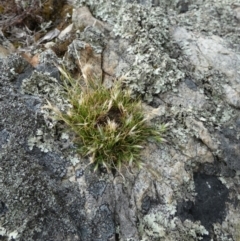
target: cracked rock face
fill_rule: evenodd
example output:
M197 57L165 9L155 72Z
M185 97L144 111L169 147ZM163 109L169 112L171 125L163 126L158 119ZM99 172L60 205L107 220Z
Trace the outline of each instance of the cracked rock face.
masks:
M240 163L239 140L240 134L239 55L238 30L239 20L239 7L233 0L159 1L146 0L142 1L76 0L71 2L75 8L68 30L69 34L32 47L32 53L38 59L34 63L18 54L18 50L0 50L0 240L69 241L147 241L170 240L193 241L197 240L236 241L240 239ZM77 155L72 133L66 132L63 124L52 118L52 113L44 107L47 100L56 105L60 110L65 111L70 107L65 95L57 65L63 65L77 77L81 74L85 77L97 76L104 85L111 86L116 77L122 78L126 86L133 90L133 97L140 96L144 102L144 112L152 124L169 123L164 143L158 144L151 140L144 147L141 158L145 166L139 170L135 168L122 171L124 178L116 171L109 173L102 167L94 174L87 158ZM13 46L3 35L2 40ZM61 56L57 50L61 49Z

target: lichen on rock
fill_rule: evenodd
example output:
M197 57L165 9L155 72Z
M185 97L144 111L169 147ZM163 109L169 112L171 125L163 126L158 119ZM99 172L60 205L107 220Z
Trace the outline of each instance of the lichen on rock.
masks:
M170 22L163 7L152 8L147 5L128 3L129 2L107 4L107 1L103 1L102 4L97 5L92 2L88 2L87 4L93 12L100 18L107 21L112 25L112 33L115 37L119 36L120 38L127 39L130 44L126 50L125 58L127 59L133 57L132 63L115 74L118 76L126 75L126 82L135 93L144 96L144 100L150 103L153 99L153 95L165 92L169 90L176 90L176 84L184 77L184 73L181 70L178 63L181 59L177 60L171 57L176 51L177 46L175 45L170 36ZM79 1L74 4L84 5L86 1Z
M239 109L240 98L239 85L239 38L238 27L240 16L240 6L233 0L173 0L169 1L149 0L128 0L124 1L94 0L72 0L78 13L83 14L87 11L89 19L67 17L67 22L73 21L71 32L64 40L61 47L57 39L51 39L60 48L43 49L53 43L49 42L31 46L32 54L38 53L36 65L32 67L17 53L0 58L0 160L0 239L35 240L117 241L198 240L234 241L239 239L239 199L240 168L239 159L240 118ZM79 59L85 64L97 63L97 68L90 66L102 75L102 80L111 84L115 77L125 77L125 83L153 107L146 104L144 108L147 116L156 125L167 122L169 126L165 145L159 145L151 141L144 147L141 158L145 165L143 169L139 170L133 168L124 172L125 182L117 172L108 173L103 169L93 173L87 159L82 158L76 154L70 133L66 133L61 123L49 118L49 110L41 108L48 100L63 110L69 108L56 65L64 64L68 70L77 75L83 74Z

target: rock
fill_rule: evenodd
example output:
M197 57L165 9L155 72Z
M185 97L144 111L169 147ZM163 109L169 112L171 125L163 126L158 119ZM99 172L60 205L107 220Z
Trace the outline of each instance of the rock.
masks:
M195 71L206 72L209 68L213 68L220 71L226 75L227 80L230 84L221 83L223 89L226 95L226 100L231 104L238 108L240 100L238 92L232 89L239 89L239 75L238 64L240 57L230 49L227 48L227 43L221 38L217 36L212 36L208 38L200 35L196 37L193 33L187 31L183 28L175 28L173 35L175 39L180 45L184 49L184 53L191 59L191 63L195 66Z
M172 93L167 93L164 95L164 99L167 103L172 105L176 105L176 104L187 109L195 108L200 110L201 109L205 107L206 101L204 94L196 90L195 87L189 87L189 84L187 84L183 82L184 83L180 83L178 87L178 94L177 92L174 96ZM195 83L193 82L192 82L193 84Z
M240 8L236 8L234 11L234 14L237 19L240 20Z
M196 66L196 70L202 71L206 70L210 67L213 67L224 72L231 78L233 69L232 60L237 59L237 56L230 50L223 46L227 45L225 41L217 36L212 36L207 38L201 35L197 36L191 32L186 31L186 29L182 28L176 28L173 33L174 38L185 50L184 52L191 58L191 62Z
M218 148L218 147L217 143L213 141L210 134L206 128L204 126L202 122L194 120L195 119L187 118L186 123L186 124L190 130L191 128L194 131L196 131L198 136L206 146L208 146L212 151L216 151Z
M240 94L238 90L240 85L235 85L234 87L236 88L233 88L229 85L226 84L224 85L223 86L226 97L227 100L229 104L237 108L239 108L240 106Z
M210 229L212 224L217 222L222 223L225 218L226 214L226 200L229 194L227 188L218 180L216 176L210 176L202 174L196 173L194 175L194 181L197 195L195 203L189 202L178 203L178 216L183 220L200 220L202 225L208 230ZM204 236L204 240L210 240L209 232L206 232Z
M10 53L11 52L2 46L0 46L0 58L6 58Z
M64 30L62 30L58 36L59 39L62 40L67 37L68 34L72 31L73 25L74 24L72 24L68 25Z
M116 69L119 63L119 55L115 52L111 50L111 48L107 49L105 49L103 56L104 62L103 67L104 73L109 74L107 75L114 76L116 73Z
M171 240L193 241L200 240L233 241L239 238L240 216L239 196L240 188L239 139L240 135L239 94L239 65L238 6L232 0L206 1L155 1L147 0L116 2L104 0L100 3L94 0L89 0L86 7L86 0L73 1L76 9L70 22L70 17L63 21L68 27L62 31L55 40L55 45L45 50L43 45L23 46L22 52L27 53L27 60L17 53L6 54L0 61L0 240L64 240L104 241L131 240L136 241ZM124 87L131 88L133 96L144 100L143 109L149 123L158 127L163 123L167 123L167 130L164 136L166 142L158 143L150 138L145 144L141 154L142 168L131 167L125 168L119 173L115 170L109 173L102 167L94 173L87 157L79 156L71 132L67 132L63 124L52 117L49 109L44 108L47 100L65 113L70 107L62 82L62 78L56 65L64 67L75 77L81 74L86 78L96 77L106 85L111 86L116 76L124 82ZM8 40L1 34L0 45L7 49ZM33 63L32 56L36 55L37 60ZM53 25L49 31L58 28Z
M228 197L229 192L225 185L220 182L216 176L208 176L203 174L195 173L194 178L195 187L197 195L195 204L192 211L193 218L201 220L201 223L207 228L209 228L211 224L217 222L215 221L222 222L225 217L226 200ZM206 203L207 199L209 201Z
M15 52L15 48L11 42L6 38L1 30L0 31L0 58L5 58L10 54Z
M72 20L74 27L79 30L82 31L87 27L88 27L92 26L97 28L101 31L103 31L108 28L107 27L104 23L93 17L91 13L87 7L80 7L82 8L74 9L73 8Z
M189 138L189 140L186 145L186 147L183 151L183 153L190 159L188 160L195 159L197 162L202 163L206 163L204 162L213 163L214 161L214 156L206 145L198 141L197 141L193 138Z
M89 44L85 42L79 41L73 41L73 43L69 46L68 53L67 52L66 58L74 58L76 66L78 66L79 70L81 70L82 76L86 79L90 78L91 79L95 79L101 82L102 82L102 70L101 66L102 66L101 52L99 53L95 51L93 47Z
M6 58L10 54L15 52L15 48L9 40L8 42L8 40L4 35L0 29L0 59Z
M233 122L233 126L230 126L226 125L218 135L218 137L220 140L222 153L223 159L228 167L231 169L236 170L234 171L240 170L240 163L239 161L240 151L238 147L238 142L240 127L240 121L239 117Z
M59 30L56 28L52 30L45 35L37 41L37 44L39 44L45 41L49 41L57 37L58 37L59 33L60 35L60 30Z

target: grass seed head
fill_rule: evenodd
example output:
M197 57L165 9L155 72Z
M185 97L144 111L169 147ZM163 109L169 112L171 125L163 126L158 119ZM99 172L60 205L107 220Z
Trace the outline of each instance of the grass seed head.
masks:
M49 102L47 108L52 109L55 114L58 118L66 123L67 128L75 133L75 138L79 153L90 158L90 163L94 165L94 170L97 170L101 165L110 170L114 168L120 171L123 166L127 167L135 165L142 166L139 160L140 153L143 145L147 140L151 136L160 141L164 128L156 129L148 124L143 113L141 101L132 99L129 90L123 90L119 81L116 82L110 90L91 79L84 87L79 84L79 80L72 79L69 74L64 71L63 68L58 68L64 77L64 87L66 91L66 95L71 105L67 113L59 112L61 111Z

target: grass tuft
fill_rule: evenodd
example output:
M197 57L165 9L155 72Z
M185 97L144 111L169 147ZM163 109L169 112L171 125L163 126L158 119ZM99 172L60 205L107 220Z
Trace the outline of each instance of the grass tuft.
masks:
M144 144L149 137L154 137L158 142L162 140L161 136L165 129L164 125L157 129L147 124L142 108L141 101L132 99L130 91L123 90L119 81L115 82L112 88L108 89L101 84L92 80L85 81L85 84L80 84L80 82L70 77L63 69L59 67L60 72L62 73L67 97L72 107L65 113L61 112L57 107L53 106L49 103L48 108L52 109L58 119L64 121L68 129L75 133L75 140L79 153L90 158L90 163L94 163L94 170L96 170L101 166L106 167L108 171L114 168L120 172L122 167L130 167L133 165L141 166L141 162L139 157Z

